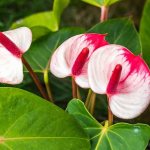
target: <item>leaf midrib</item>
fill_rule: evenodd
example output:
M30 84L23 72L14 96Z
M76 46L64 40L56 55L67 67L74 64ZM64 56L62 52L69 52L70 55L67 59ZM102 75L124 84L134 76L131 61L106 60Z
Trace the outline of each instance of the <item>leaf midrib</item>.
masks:
M13 138L15 137L12 137L8 138L4 138L3 141L5 142L6 141L10 141L23 140L29 140L38 139L36 140L45 139L73 139L82 140L89 141L89 140L85 138L73 137L21 137Z
M130 23L128 22L126 22L122 28L121 32L120 33L116 39L115 38L114 43L118 43L117 42L120 38L121 37L123 32L124 32L124 28Z

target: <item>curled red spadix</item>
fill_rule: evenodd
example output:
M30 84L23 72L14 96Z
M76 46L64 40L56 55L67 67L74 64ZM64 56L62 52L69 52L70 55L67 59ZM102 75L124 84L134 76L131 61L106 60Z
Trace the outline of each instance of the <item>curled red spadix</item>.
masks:
M120 79L122 68L123 67L119 64L117 64L112 72L112 74L108 83L107 88L107 93L110 94L114 94L116 91L116 89L118 85Z
M72 70L72 74L76 76L76 75L80 75L83 67L86 61L89 54L89 50L86 46L86 48L83 48L83 49L77 57L73 65Z
M13 55L19 58L22 56L22 52L21 51L15 44L15 43L12 42L4 33L0 32L0 43Z

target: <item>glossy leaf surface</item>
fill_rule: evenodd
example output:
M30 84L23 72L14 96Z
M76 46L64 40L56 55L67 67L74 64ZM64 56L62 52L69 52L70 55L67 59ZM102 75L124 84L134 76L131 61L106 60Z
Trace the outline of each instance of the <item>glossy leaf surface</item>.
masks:
M62 149L63 150L70 149L74 150L78 149L82 149L86 150L90 149L90 145L87 137L83 130L73 118L62 110L56 106L35 95L25 91L19 89L11 88L0 88L0 150L39 150L43 149L46 150L53 149L58 150Z
M98 123L89 113L85 107L82 101L75 99L68 104L67 110L69 114L73 115L80 124L84 129L85 131L89 136L91 140L92 146L92 150L138 150L145 150L145 149L148 144L149 139L150 141L150 128L148 125L140 124L138 124L118 123L110 126L108 126L108 122L106 121L104 126Z

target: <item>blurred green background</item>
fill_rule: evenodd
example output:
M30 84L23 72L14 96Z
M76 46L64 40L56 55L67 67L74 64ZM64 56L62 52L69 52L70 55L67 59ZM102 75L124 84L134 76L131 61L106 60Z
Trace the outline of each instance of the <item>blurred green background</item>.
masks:
M36 12L46 11L47 10L51 10L52 8L53 0L4 0L0 0L0 30L3 31L8 29L12 23L13 22L24 17L32 14ZM95 24L99 21L100 9L82 2L81 0L71 0L71 2L69 6L64 12L62 16L61 25L61 27L66 26L77 26L89 28ZM109 19L110 18L120 17L127 16L131 16L133 19L138 30L139 24L142 13L143 5L144 7L145 0L122 0L121 2L117 3L110 7Z

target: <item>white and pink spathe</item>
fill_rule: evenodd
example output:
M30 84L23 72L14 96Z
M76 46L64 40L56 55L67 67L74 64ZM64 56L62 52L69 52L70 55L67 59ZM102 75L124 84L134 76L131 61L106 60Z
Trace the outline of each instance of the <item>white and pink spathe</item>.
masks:
M14 84L18 84L22 82L23 80L23 66L21 58L23 54L24 53L28 50L31 44L32 40L32 34L30 29L26 27L22 27L4 32L0 32L0 83Z
M100 47L108 44L108 43L105 39L106 34L86 33L87 34L82 34L74 36L70 38L60 45L56 50L52 56L50 66L51 73L55 75L55 76L59 78L63 78L68 76L72 76L75 80L77 84L81 87L85 88L89 88L89 85L87 73L87 68L90 56L96 49Z
M149 105L150 101L150 71L148 67L144 61L140 56L136 56L133 54L126 48L122 46L118 45L112 45L114 44L110 45L104 46L96 50L91 57L89 63L88 67L88 71L89 83L91 88L95 93L102 94L107 94L110 108L113 114L118 117L124 119L131 119L136 117L140 115L146 108Z

